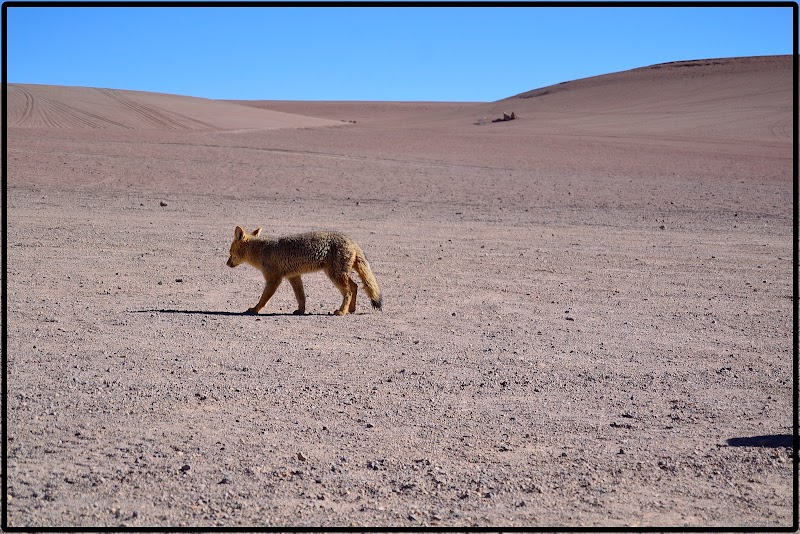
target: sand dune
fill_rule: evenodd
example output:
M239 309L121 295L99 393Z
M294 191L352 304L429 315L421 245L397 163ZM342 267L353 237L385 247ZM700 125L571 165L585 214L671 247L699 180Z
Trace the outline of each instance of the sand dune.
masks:
M491 103L383 103L261 101L237 103L267 109L341 119L351 119L379 126L414 127L452 127L487 124L496 129L514 127L516 133L568 134L721 137L744 139L791 139L792 59L789 55L696 60L660 64L561 83L536 89ZM495 123L491 121L513 110L520 119L513 123Z
M791 139L792 56L765 56L673 62L566 82L533 90L491 103L401 102L224 101L164 94L94 88L8 84L8 125L17 127L184 130L268 129L329 126L356 123L388 127L451 127L491 124L493 128L508 128L510 123L494 124L490 121L514 110L519 119L512 127L535 133L581 133L611 135L704 136L749 139Z
M533 127L557 127L566 130L611 134L699 135L744 138L791 138L792 56L766 56L673 62L567 82L530 91L485 106L486 115L495 116L505 110L513 111Z
M154 93L96 88L8 84L8 125L17 127L71 129L142 129L165 130L205 130L266 129L330 126L340 124L340 122L267 110L254 110L228 103L200 98Z

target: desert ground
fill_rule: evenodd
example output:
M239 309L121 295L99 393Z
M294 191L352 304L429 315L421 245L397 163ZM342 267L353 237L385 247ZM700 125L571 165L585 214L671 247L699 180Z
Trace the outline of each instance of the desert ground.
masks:
M7 105L7 400L7 527L498 527L793 527L792 136L792 58L780 56L683 61L562 83L490 103L225 101L109 89L9 84ZM225 266L236 224L274 236L334 228L352 236L364 249L382 290L383 311L373 310L362 289L355 314L336 317L341 295L323 273L304 275L308 314L296 317L293 289L285 282L259 316L243 315L260 297L265 279L251 266ZM514 121L491 122L513 111Z

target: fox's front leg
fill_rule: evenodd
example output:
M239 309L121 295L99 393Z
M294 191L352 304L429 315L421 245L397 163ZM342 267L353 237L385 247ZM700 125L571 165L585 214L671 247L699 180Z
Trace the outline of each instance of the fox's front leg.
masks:
M264 307L268 301L274 294L283 279L280 277L275 277L266 279L266 284L259 302L253 307L248 309L244 314L258 314Z
M293 312L293 314L298 315L303 315L305 312L305 295L301 277L299 276L289 277L288 279L294 291L298 305L298 309Z

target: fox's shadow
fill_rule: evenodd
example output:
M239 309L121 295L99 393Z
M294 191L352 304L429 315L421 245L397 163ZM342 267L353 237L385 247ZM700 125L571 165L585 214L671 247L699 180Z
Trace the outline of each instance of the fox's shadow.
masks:
M776 435L750 436L746 437L736 437L727 439L727 445L734 447L765 447L769 448L792 447L794 442L793 435L787 434L778 434Z
M284 313L262 313L257 315L249 314L243 312L227 311L205 310L188 310L166 309L148 309L146 310L134 310L134 313L151 313L174 314L199 315L224 316L260 317L293 317L316 316L327 316L333 314L327 313L311 313L307 312L302 315L296 315L290 312Z
M256 315L240 312L209 310L133 310L133 313L163 313L172 314L195 315L214 315L224 317L310 317L322 317L333 316L333 313L323 312L317 313L307 312L302 315L296 315L291 312L281 313L260 313ZM360 311L348 315L361 315Z

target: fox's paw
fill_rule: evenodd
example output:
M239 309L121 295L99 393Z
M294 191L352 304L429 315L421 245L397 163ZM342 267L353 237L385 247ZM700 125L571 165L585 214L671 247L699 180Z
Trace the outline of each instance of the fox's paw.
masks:
M250 308L249 308L244 312L242 313L245 315L258 315L258 311L256 308L252 307Z
M291 313L294 315L304 315L305 313L306 312L302 309L298 309L294 311Z
M346 314L348 312L337 309L332 313L337 316L342 316Z

